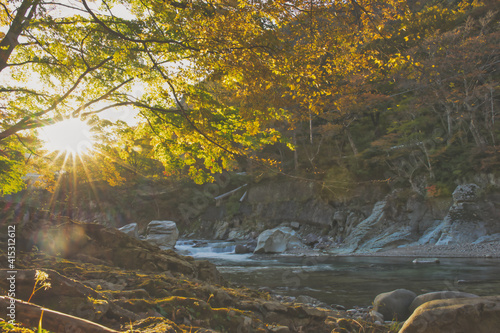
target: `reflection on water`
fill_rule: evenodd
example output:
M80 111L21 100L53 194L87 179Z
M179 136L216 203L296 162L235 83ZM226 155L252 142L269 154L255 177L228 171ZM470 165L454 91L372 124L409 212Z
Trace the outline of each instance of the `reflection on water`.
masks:
M439 264L412 264L414 258L362 257L322 257L254 256L250 254L238 255L234 254L234 245L230 252L216 252L224 245L229 251L228 243L208 243L203 247L192 248L192 244L181 242L175 248L190 253L193 257L207 259L215 263L226 280L253 288L268 287L281 294L294 296L307 295L314 297L328 304L340 304L350 307L355 305L364 306L370 305L377 294L399 288L409 289L418 294L434 291L455 290L484 295L500 294L500 259L454 258L441 258Z

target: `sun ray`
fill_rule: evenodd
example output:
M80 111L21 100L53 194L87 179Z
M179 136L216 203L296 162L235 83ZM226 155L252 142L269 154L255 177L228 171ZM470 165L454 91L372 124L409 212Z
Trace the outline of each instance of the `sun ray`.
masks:
M51 212L51 215L55 210L55 203L57 202L57 198L61 189L62 183L62 178L65 172L65 167L66 165L70 154L66 152L64 159L57 178L56 183L54 187L54 191L51 196L51 198L49 202L49 212ZM57 156L63 156L62 152Z
M91 180L90 173L88 169L86 164L83 159L79 154L79 158L82 164L82 167L86 176L89 181L89 185L95 197L97 203L101 211L103 210L102 208L101 201L99 197L99 194L95 185Z
M147 178L147 176L142 174L135 168L126 163L119 159L113 157L101 151L94 151L104 157L109 159L113 162L133 172L142 177Z

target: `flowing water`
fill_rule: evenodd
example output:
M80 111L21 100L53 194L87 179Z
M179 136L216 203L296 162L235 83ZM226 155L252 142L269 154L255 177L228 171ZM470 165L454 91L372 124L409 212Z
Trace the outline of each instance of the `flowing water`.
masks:
M440 258L439 264L412 264L414 258L378 257L340 257L330 256L314 257L274 256L233 253L235 244L228 242L208 242L199 247L193 247L193 241L179 241L176 246L179 253L191 255L197 259L206 259L213 262L226 280L252 288L268 287L277 293L291 296L308 295L328 304L340 304L347 307L370 305L377 294L400 288L408 289L420 294L433 291L452 290L469 292L483 296L500 294L500 259L456 258Z

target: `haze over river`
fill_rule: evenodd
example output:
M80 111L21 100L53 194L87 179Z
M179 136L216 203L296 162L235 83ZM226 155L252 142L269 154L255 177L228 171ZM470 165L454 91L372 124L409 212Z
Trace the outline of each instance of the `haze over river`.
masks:
M217 241L209 241L203 246L193 248L194 242L190 240L179 240L175 248L182 254L190 255L197 259L206 259L213 262L226 280L252 288L268 287L278 294L293 296L306 295L311 296L327 304L339 304L346 307L371 305L376 295L380 293L400 288L409 289L418 294L434 291L452 290L463 291L483 296L500 294L500 258L440 258L439 264L412 264L414 258L404 257L339 257L331 256L307 257L268 255L234 254L234 243Z

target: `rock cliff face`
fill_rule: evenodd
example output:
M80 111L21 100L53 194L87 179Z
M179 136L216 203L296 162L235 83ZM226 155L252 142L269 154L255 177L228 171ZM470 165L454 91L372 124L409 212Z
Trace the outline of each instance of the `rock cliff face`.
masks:
M413 192L406 190L395 190L384 195L380 192L378 201L374 200L370 202L365 196L349 202L327 202L321 199L318 186L311 182L290 182L260 184L249 186L247 195L244 201L238 203L238 212L228 217L225 211L225 206L215 207L217 214L207 215L201 218L200 237L226 239L241 239L256 238L262 231L280 226L294 226L299 237L303 237L312 232L329 239L330 243L325 250L335 254L366 253L413 245L436 244L436 245L492 242L500 240L500 197L499 186L490 184L488 193L484 192L485 185L468 184L458 185L451 198L424 198Z
M480 195L480 188L474 184L459 185L453 193L453 201L448 209L444 209L442 202L413 198L409 198L406 203L398 208L397 204L399 197L393 193L375 204L370 215L355 226L338 248L330 250L334 253L355 253L372 252L405 246L429 244L434 245L479 243L500 240L500 202L498 198L498 194Z
M439 240L435 243L439 245L458 244L479 242L486 241L489 235L491 237L500 232L500 226L498 226L499 218L500 214L495 214L497 218L493 218L489 213L499 213L493 202L483 202L478 193L481 189L475 184L465 184L457 187L453 194L453 198L454 202L445 218L439 227L441 234Z

